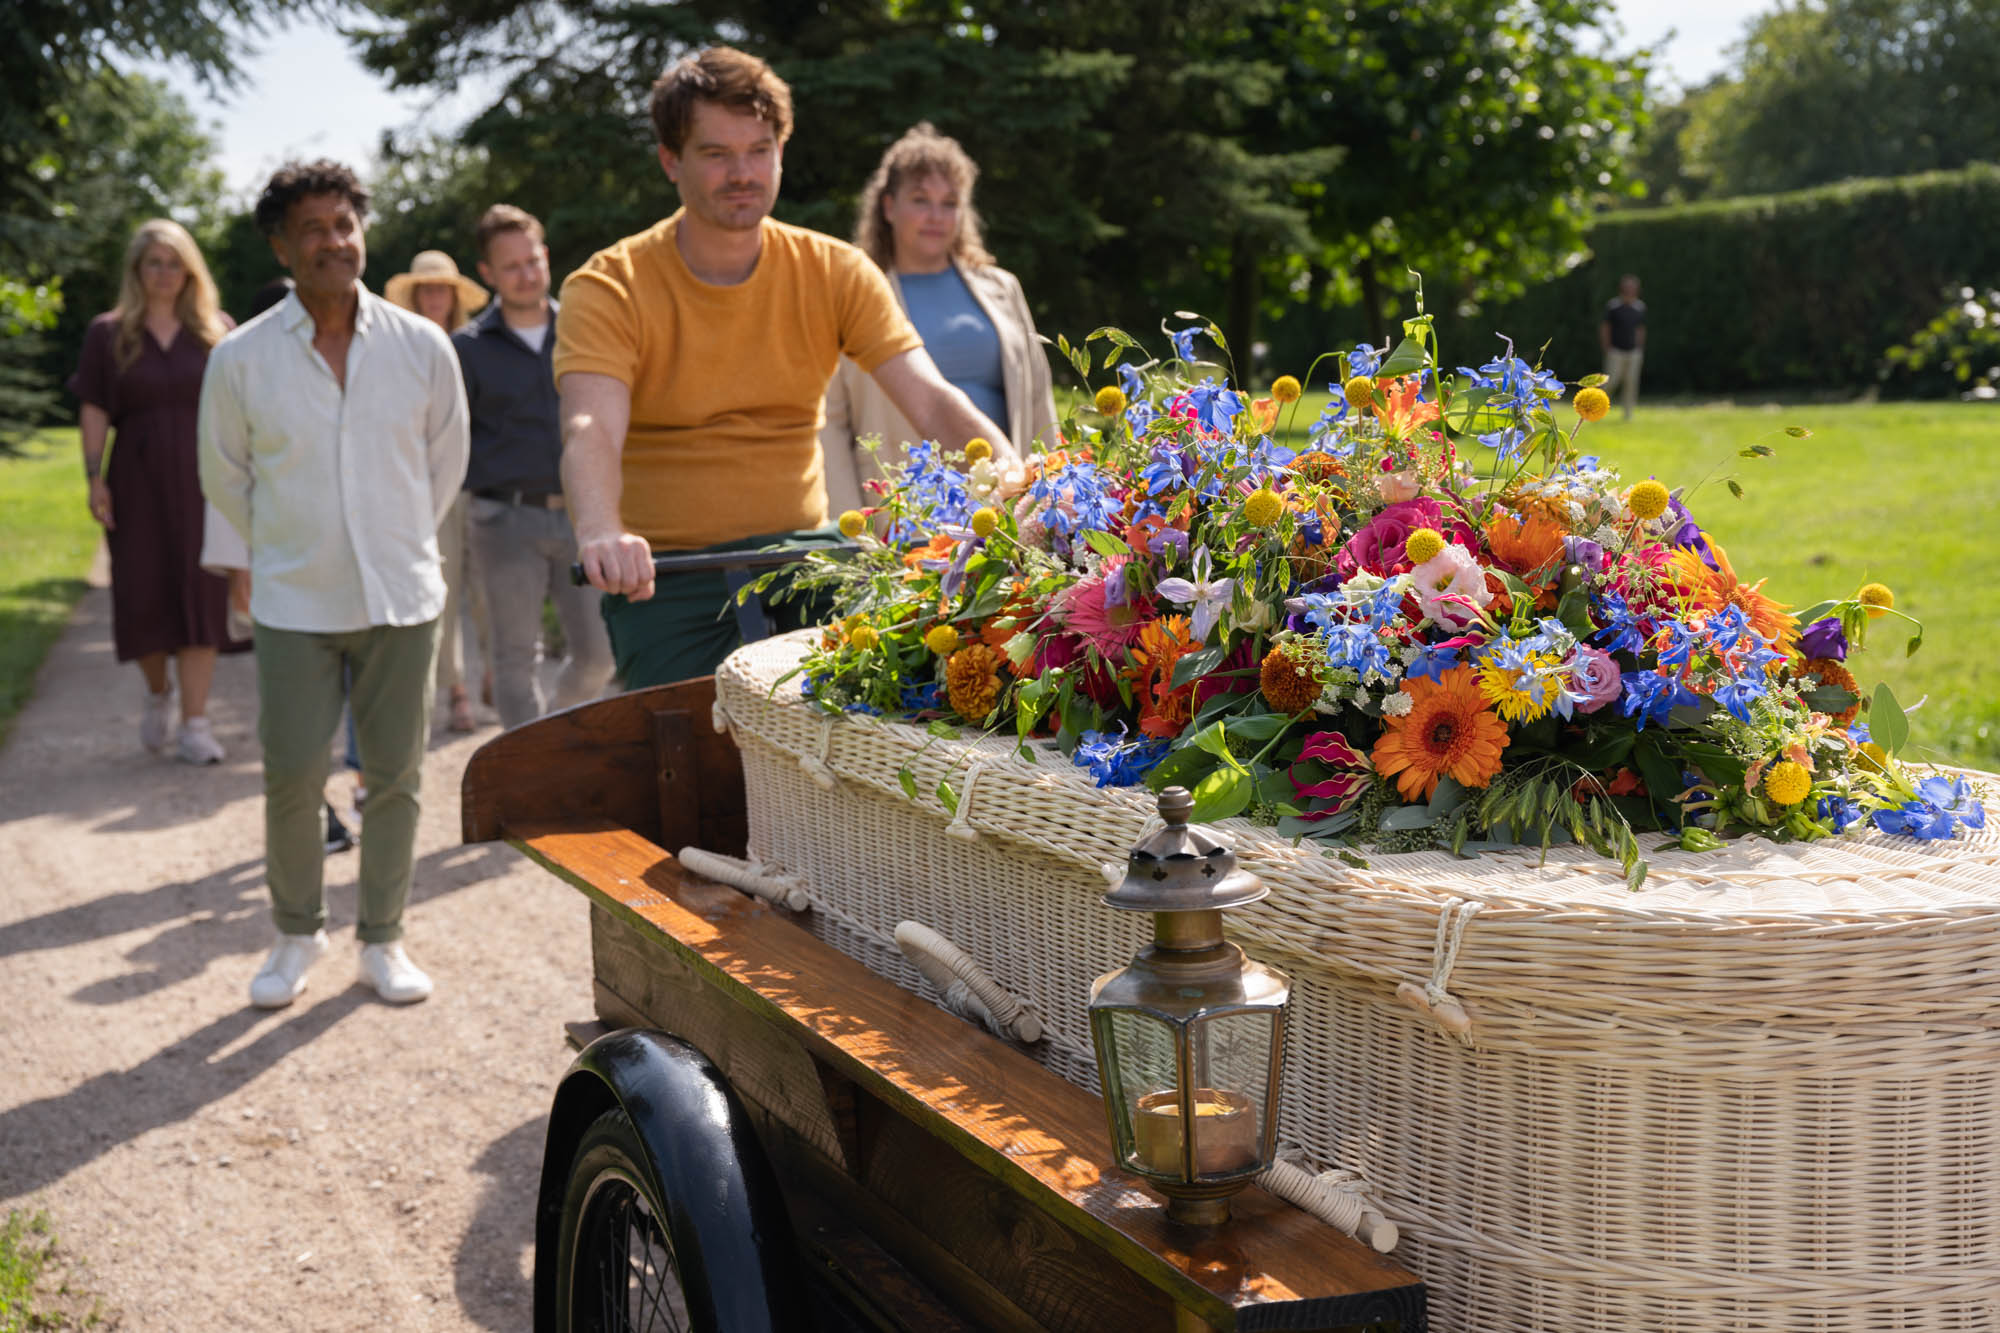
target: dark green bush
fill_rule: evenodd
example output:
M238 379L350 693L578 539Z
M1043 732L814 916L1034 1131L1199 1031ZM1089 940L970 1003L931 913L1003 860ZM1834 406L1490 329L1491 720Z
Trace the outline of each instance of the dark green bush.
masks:
M1891 392L1918 397L1946 397L1956 394L1968 400L1990 401L2000 396L2000 290L1980 290L1967 286L1946 294L1943 310L1906 343L1890 348L1883 359L1882 379Z
M1623 272L1640 276L1649 310L1644 386L1650 392L1702 393L1859 387L1876 384L1888 348L1908 342L1938 315L1939 292L1992 284L2000 269L2000 166L1982 165L1956 171L1852 182L1793 193L1604 215L1588 234L1592 255L1562 279L1531 290L1521 299L1443 322L1450 355L1483 357L1495 331L1513 336L1529 351L1549 339L1549 363L1573 378L1598 364L1597 324Z

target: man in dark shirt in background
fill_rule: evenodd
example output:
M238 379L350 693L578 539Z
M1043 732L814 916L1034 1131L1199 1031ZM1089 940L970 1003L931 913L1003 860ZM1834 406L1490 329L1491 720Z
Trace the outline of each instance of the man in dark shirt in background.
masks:
M1646 335L1646 306L1640 298L1640 282L1636 276L1627 273L1621 278L1619 296L1609 303L1600 326L1600 341L1604 351L1604 369L1607 376L1606 393L1621 402L1624 420L1631 420L1636 403Z
M541 715L546 706L538 677L544 597L553 600L568 649L552 703L559 709L596 697L612 674L612 658L595 588L572 586L567 575L578 554L560 480L561 441L557 395L551 369L554 312L544 231L537 219L519 208L499 203L485 212L475 231L480 274L500 298L453 336L466 386L471 424L468 530L475 571L484 584L491 622L495 703L504 726L513 727Z

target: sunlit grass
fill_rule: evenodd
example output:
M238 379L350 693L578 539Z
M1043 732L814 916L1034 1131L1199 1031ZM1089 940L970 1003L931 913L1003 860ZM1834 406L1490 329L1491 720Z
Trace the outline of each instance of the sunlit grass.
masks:
M32 691L37 671L86 588L85 579L101 533L90 516L75 430L47 432L20 457L0 459L0 741Z

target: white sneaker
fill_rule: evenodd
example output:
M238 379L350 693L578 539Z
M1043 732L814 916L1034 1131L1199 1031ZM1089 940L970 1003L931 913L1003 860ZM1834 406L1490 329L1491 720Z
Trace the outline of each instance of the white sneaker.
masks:
M273 1009L287 1007L305 990L306 971L331 946L324 929L309 935L281 935L249 986L251 1002L258 1008Z
M196 765L208 765L220 763L225 757L225 751L215 739L208 719L204 716L189 719L184 723L178 739L178 758L183 762Z
M423 1000L433 992L433 982L407 956L400 942L363 945L359 960L359 975L361 980L376 990L382 999L393 1004L409 1004Z
M167 742L169 731L170 709L174 693L171 689L155 694L147 691L140 726L140 737L143 747L150 752L157 754L163 751Z

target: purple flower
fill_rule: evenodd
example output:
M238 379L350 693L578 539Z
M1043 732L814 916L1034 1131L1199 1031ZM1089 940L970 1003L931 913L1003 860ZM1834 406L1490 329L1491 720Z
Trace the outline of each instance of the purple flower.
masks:
M1564 559L1566 563L1574 563L1593 573L1602 572L1608 563L1602 545L1587 538L1569 536L1564 538Z
M1838 619L1833 617L1828 617L1813 622L1801 633L1800 644L1801 651L1809 658L1824 658L1838 661L1844 660L1848 652L1848 643Z
M1665 538L1670 544L1695 550L1711 569L1719 569L1702 532L1678 497L1670 497L1669 512L1677 522L1665 534Z
M1605 651L1580 644L1573 652L1568 664L1572 691L1577 698L1577 710L1587 714L1599 710L1618 699L1622 685L1622 673L1615 660Z

